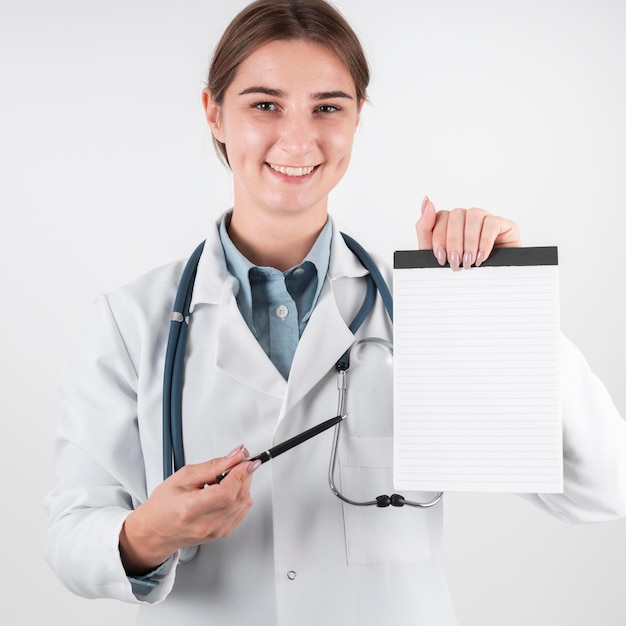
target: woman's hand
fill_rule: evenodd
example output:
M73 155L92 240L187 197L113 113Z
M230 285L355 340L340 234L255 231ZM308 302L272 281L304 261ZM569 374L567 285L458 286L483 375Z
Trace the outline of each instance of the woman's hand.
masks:
M478 267L487 259L494 247L521 247L519 230L516 224L510 220L492 215L479 208L455 209L451 211L437 211L427 196L422 203L422 214L416 225L419 249L432 249L440 265L448 262L453 271L458 271L462 267L467 269L473 264Z
M157 487L148 499L128 516L121 531L119 545L122 562L128 575L139 575L147 573L154 569L180 548L196 545L229 535L245 517L252 504L250 493L251 475L261 461L244 462L248 455L247 449L241 446L226 457L216 459L199 464L184 466ZM231 468L228 476L218 484L215 477Z

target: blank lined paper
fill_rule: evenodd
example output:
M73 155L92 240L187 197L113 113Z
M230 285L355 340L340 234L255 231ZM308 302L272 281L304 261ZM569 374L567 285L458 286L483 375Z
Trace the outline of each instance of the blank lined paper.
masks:
M394 258L394 487L399 490L530 493L557 493L562 491L562 432L558 388L559 308L557 251L555 247L496 249L482 267L454 272L438 265L431 251L396 251Z

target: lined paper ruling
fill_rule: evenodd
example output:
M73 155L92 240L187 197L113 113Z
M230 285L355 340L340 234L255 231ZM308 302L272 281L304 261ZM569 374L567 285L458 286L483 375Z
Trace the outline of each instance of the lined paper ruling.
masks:
M502 248L494 250L484 265L454 272L437 264L432 251L401 251L394 254L394 487L399 490L528 493L559 493L563 490L562 433L558 384L559 304L557 249L553 247L532 248Z

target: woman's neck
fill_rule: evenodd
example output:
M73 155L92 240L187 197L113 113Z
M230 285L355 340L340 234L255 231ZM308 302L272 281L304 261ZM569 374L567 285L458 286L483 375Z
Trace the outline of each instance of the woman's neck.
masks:
M284 271L302 262L314 244L326 222L327 216L326 211L310 215L272 215L255 213L254 217L234 208L228 229L229 237L237 249L252 263L258 266L274 267L280 271Z

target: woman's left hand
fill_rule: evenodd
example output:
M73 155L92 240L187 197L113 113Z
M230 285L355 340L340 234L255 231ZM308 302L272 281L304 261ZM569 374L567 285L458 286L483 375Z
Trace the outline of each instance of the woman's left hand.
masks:
M520 247L521 243L518 226L513 221L493 215L479 208L459 209L437 211L427 196L422 203L422 214L416 225L419 249L432 249L440 265L444 265L447 261L454 272L462 267L467 269L472 265L479 266L488 258L494 247Z

